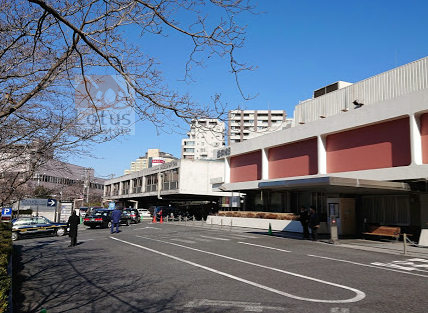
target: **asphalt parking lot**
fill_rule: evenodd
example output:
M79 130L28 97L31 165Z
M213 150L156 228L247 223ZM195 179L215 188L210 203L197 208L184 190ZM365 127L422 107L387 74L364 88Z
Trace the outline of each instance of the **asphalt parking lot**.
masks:
M158 224L144 223L121 227L121 233L111 235L109 230L80 228L78 237L79 245L68 249L69 237L49 237L20 240L14 243L17 257L14 261L15 280L14 289L15 312L39 312L43 307L49 312L342 312L426 312L428 301L425 296L428 279L428 259L419 258L349 249L323 243L289 238L269 236L265 233L246 229L235 229L205 226L198 222Z

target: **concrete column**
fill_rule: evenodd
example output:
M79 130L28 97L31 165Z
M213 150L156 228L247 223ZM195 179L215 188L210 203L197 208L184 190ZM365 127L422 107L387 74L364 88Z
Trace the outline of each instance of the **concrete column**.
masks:
M123 189L123 181L120 181L119 184L119 195L122 195Z
M230 158L227 158L227 156L224 160L224 183L230 183Z
M132 178L130 178L129 190L129 194L134 193L133 191L134 183L134 179Z
M107 185L104 185L103 190L103 197L106 197L107 193Z
M411 114L409 117L410 131L410 135L411 157L411 163L414 165L421 165L422 163L422 142L420 128L420 122L419 117L415 116L415 114Z
M317 148L318 168L318 174L326 174L327 172L327 163L326 144L326 137L322 135L318 135L317 138Z
M265 148L261 150L262 154L262 180L266 180L269 179L269 170L268 153L269 148Z
M146 184L147 180L146 176L143 176L142 179L141 193L145 193L146 191Z

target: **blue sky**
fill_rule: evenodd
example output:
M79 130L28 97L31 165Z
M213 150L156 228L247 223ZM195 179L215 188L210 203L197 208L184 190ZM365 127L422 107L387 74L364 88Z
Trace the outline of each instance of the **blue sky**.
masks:
M258 96L247 102L240 95L226 61L210 59L204 68L198 68L193 73L194 83L188 84L179 81L184 76L184 61L190 46L180 38L170 37L150 42L148 52L157 58L168 85L188 92L196 102L209 104L212 94L221 93L224 102L232 109L239 107L249 109L284 109L291 118L295 106L300 101L310 98L314 90L339 80L356 82L428 55L428 1L422 0L397 1L393 0L317 1L260 0L254 1L260 14L247 14L238 18L247 28L245 47L237 52L237 56L240 60L256 66L256 70L244 74L239 78L244 93ZM96 157L75 157L70 159L71 163L94 168L97 176L120 175L129 167L131 162L146 152L148 148L158 148L180 158L181 139L186 137L182 130L171 134L170 130L176 128L176 123L166 130L158 130L149 123L138 123L136 127L135 135L122 137L117 140L91 147L91 151ZM134 35L132 40L140 40Z

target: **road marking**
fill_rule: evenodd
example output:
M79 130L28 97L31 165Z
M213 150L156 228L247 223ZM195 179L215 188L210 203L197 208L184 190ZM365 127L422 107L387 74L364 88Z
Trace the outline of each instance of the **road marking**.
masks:
M216 240L225 241L230 241L230 239L215 237L208 236L202 235L198 235L203 238L207 238Z
M377 266L373 265L355 262L347 260L339 259L332 258L328 257L313 255L306 255L312 257L313 257L330 260L341 262L348 263L361 266L368 267L385 270L402 273L410 275L428 278L428 275L425 275L413 273L408 272L394 269L390 268Z
M256 239L257 237L246 235L238 234L234 233L231 233L227 235L234 236L245 238L252 239Z
M428 264L418 264L419 261L419 263L423 263L428 262L428 260L420 259L407 259L409 260L399 261L394 261L389 263L385 263L377 262L371 263L372 265L389 267L407 271L417 271L421 272L428 273L428 270L422 269L420 268L428 268Z
M212 242L212 240L208 239L200 238L196 237L192 237L193 240L204 242Z
M172 240L185 243L191 244L195 244L196 242L194 241L182 239L176 238L173 238L169 240Z
M239 244L243 244L259 247L268 249L275 250L283 252L290 252L292 251L277 248L266 246L255 244L244 242L238 242Z
M190 308L196 308L206 306L218 307L237 308L241 308L248 312L263 312L263 310L286 311L286 308L269 306L262 306L261 303L244 302L236 301L224 301L204 299L196 299L189 302L183 307Z
M134 229L134 231L137 230L148 229L152 229L161 230L161 228L154 227L148 226L146 227L138 228Z
M185 260L185 263L190 262L192 265L203 268L207 270L215 272L219 274L254 286L263 289L291 298L304 301L324 303L348 303L360 301L366 297L365 293L357 289L350 287L326 281L308 276L303 275L255 263L219 254L173 243L165 241L137 235L137 237L168 244L207 254L254 266L278 272L297 277L336 287L352 291L357 295L355 297L342 300L328 300L308 298L297 296L250 281L225 273ZM183 260L177 257L148 248L129 242L111 237L110 238L121 241L128 244L140 247L142 248L171 258Z
M84 242L94 240L96 239L83 239L81 240L77 240L80 242Z

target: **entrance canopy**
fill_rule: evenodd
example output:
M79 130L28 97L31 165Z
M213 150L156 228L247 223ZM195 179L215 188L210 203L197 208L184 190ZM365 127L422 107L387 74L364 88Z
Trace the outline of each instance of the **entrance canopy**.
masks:
M270 181L262 181L258 183L258 189L270 189L303 191L305 190L310 191L326 192L341 193L364 194L374 194L379 193L379 194L403 192L409 192L411 189L407 183L382 181L339 177L326 176L324 177L319 177L299 179L285 179Z
M262 189L277 190L308 191L334 193L363 194L389 194L406 193L412 191L408 183L396 182L350 178L331 176L319 176L317 177L312 177L296 179L280 179L265 181L259 181L241 182L225 184L219 188L224 191L264 190Z

